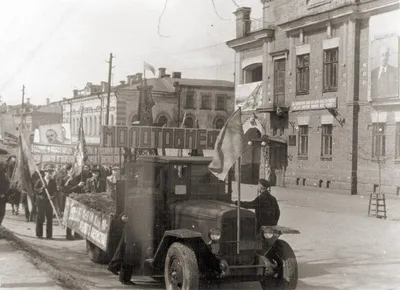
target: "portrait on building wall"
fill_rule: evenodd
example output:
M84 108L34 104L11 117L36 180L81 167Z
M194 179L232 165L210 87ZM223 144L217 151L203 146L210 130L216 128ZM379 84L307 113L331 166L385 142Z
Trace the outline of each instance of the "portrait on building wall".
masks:
M376 35L371 35L370 54L370 100L375 101L383 99L388 99L399 98L399 38L400 37L395 34L394 34L380 36Z
M71 138L70 127L69 123L65 123L61 124L55 124L43 125L39 126L40 143L43 144L71 144Z

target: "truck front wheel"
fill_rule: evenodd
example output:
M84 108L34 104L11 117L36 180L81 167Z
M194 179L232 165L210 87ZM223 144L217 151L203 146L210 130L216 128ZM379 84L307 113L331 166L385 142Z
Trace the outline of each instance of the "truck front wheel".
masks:
M196 256L192 248L179 242L174 242L170 247L167 253L165 264L164 274L166 289L169 290L197 290L199 286L199 270Z
M288 243L282 240L277 240L270 251L266 255L269 260L277 265L275 271L275 275L271 277L265 277L260 280L261 285L263 290L272 289L280 289L285 290L290 289L294 289L297 287L298 277L298 269L297 260L294 252Z
M87 240L86 241L86 247L89 258L92 262L101 264L105 264L109 263L110 259L108 257L107 253L94 244Z

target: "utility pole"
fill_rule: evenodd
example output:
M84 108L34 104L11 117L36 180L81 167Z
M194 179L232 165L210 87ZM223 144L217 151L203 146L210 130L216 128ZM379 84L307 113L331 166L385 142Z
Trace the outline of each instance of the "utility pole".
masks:
M110 102L111 84L112 68L113 70L112 62L113 58L115 58L111 52L110 55L109 61L105 61L108 63L109 63L108 81L108 86L107 99L106 116L106 124L108 127L109 123L109 118Z

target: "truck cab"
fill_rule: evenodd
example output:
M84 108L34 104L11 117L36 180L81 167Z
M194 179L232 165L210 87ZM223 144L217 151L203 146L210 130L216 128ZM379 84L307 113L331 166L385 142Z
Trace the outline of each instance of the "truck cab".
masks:
M294 289L297 284L297 262L293 251L288 244L278 238L285 233L298 233L298 231L278 226L257 228L255 215L253 211L237 207L232 201L232 187L231 174L223 181L217 179L207 168L213 158L201 157L141 156L137 162L126 166L126 183L124 212L128 219L125 225L126 241L126 254L135 266L135 275L146 275L165 282L167 289L197 289L200 280L226 282L259 281L263 289Z

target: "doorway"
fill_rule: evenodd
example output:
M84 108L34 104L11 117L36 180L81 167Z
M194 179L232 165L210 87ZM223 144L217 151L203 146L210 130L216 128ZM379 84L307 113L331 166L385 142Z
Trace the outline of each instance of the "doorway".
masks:
M270 181L273 186L277 186L284 187L285 185L285 173L287 165L287 145L283 143L275 142L271 142L270 147L270 156L269 161L271 170Z

